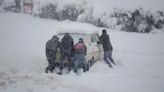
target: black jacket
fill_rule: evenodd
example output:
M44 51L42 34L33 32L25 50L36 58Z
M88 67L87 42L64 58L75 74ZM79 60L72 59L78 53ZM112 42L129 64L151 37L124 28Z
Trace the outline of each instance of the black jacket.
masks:
M113 50L113 48L110 42L109 35L105 33L103 33L100 37L100 42L103 46L104 51Z
M63 49L72 49L74 44L73 38L69 35L67 33L62 39L62 41L61 39Z

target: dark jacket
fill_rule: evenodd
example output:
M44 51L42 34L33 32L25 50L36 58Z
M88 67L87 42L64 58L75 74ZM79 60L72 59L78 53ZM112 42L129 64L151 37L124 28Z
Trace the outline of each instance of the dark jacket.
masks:
M62 38L61 42L62 42L63 49L72 49L74 44L74 42L72 38L69 34L64 34L66 35Z
M53 37L53 38L48 41L47 40L46 47L46 56L48 57L53 55L49 55L52 53L56 54L58 47L61 51L62 47L61 42L60 43L59 38L55 37Z
M103 46L104 51L113 50L113 48L110 42L109 35L105 33L103 33L100 37L100 42Z

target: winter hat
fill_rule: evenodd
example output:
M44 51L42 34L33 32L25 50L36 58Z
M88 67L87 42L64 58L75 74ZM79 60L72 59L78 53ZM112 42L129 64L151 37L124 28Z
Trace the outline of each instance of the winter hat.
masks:
M59 40L58 36L56 35L55 35L51 38Z
M70 36L70 34L69 33L65 33L65 36Z
M64 38L69 38L70 36L70 34L69 33L65 33Z
M104 29L103 28L102 33L106 33L106 30Z
M83 43L83 39L81 38L79 38L79 43Z

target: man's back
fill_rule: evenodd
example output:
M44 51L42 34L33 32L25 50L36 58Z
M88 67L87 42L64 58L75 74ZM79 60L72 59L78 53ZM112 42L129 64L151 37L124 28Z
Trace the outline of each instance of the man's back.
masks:
M76 43L74 47L75 54L82 54L86 55L87 48L86 47L84 43Z
M69 49L73 47L73 40L71 36L69 35L67 35L63 37L62 41L63 49Z
M109 35L105 33L103 33L100 37L100 42L102 43L104 51L107 50L111 50L112 48L112 46L110 42Z
M48 41L46 45L46 49L52 50L56 51L59 46L60 48L59 44L60 46L60 42L59 41L55 39L52 39Z

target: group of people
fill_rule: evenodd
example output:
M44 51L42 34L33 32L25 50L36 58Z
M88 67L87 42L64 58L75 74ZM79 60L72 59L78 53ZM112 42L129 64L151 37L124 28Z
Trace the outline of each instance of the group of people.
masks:
M57 35L54 35L46 44L46 56L49 64L45 72L48 73L48 71L53 72L53 69L54 71L55 67L59 67L60 68L60 72L61 74L63 69L66 65L67 66L69 71L71 70L72 66L73 66L74 71L76 74L79 67L83 68L83 70L84 72L88 70L88 66L85 57L87 53L87 48L82 38L80 38L78 42L74 45L74 41L70 34L69 33L65 33L64 37L63 37L60 42L59 39ZM104 61L109 65L107 66L112 67L112 62L115 66L116 64L112 58L112 54L113 48L110 42L109 36L104 28L102 31L102 35L100 37L100 41L98 43L102 44L104 52ZM68 62L65 65L65 62L66 58ZM57 57L59 61L60 62L55 62L57 61ZM57 55L59 51L60 55ZM59 56L60 58L58 58Z
M82 65L83 70L86 71L87 69L86 65L87 66L85 58L86 52L87 54L87 49L82 38L80 38L78 42L74 45L74 41L70 34L69 33L65 33L64 37L60 40L62 41L60 42L58 37L56 36L58 35L54 35L46 44L46 56L49 64L48 67L47 67L45 72L47 73L48 71L53 72L53 69L54 71L55 67L59 67L60 68L60 72L61 74L63 69L66 65L69 71L70 71L72 67L73 64L74 71L76 74L80 64L81 65ZM59 53L60 53L60 55L56 55ZM58 60L59 60L59 62L55 62ZM66 59L67 63L65 61ZM59 57L61 58L58 58Z

